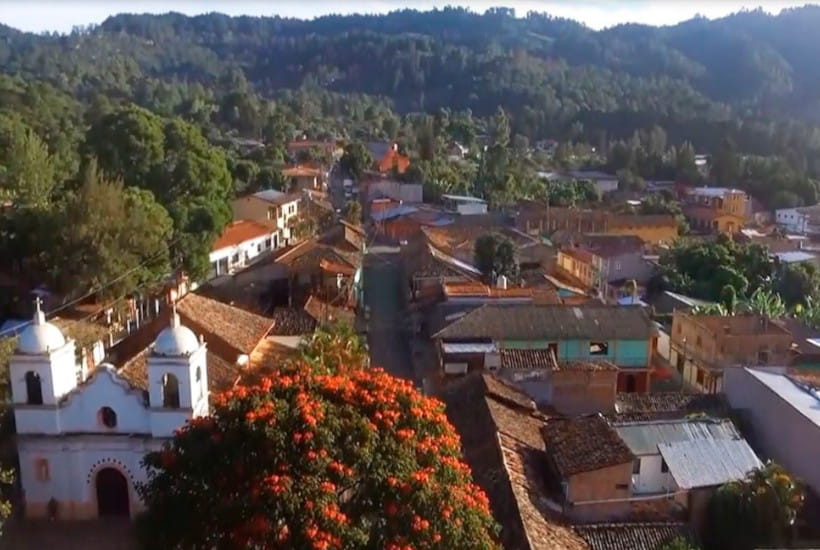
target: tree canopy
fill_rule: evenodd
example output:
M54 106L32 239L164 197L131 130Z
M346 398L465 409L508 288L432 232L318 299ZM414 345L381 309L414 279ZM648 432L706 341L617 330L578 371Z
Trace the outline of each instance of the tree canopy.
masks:
M140 523L140 534L146 548L247 548L251 547L400 549L404 548L479 549L498 548L485 494L471 482L470 469L461 461L459 439L445 417L442 404L419 394L410 383L391 377L379 369L363 369L349 364L330 369L298 360L281 367L257 385L239 387L218 397L211 415L190 421L162 450L148 455L144 462L150 469L148 482L139 489L148 509Z
M488 233L478 238L475 243L474 250L476 267L488 282L493 283L499 276L504 276L514 281L518 278L519 268L516 246L509 237L498 233Z

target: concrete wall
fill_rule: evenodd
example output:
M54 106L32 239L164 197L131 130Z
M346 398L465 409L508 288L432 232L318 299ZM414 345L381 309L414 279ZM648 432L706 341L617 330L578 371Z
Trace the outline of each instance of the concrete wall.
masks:
M614 412L618 371L594 371L566 370L552 373L553 384L551 405L561 414L570 415L588 414L598 412L609 413Z
M725 379L724 390L732 408L739 410L744 420L752 430L751 440L754 444L755 449L763 459L770 458L783 465L786 469L809 485L816 492L820 492L820 468L817 461L820 456L820 427L798 411L742 368L734 368L725 370Z
M631 462L588 472L581 473L570 477L567 484L566 498L568 505L568 515L575 521L584 522L607 521L626 518L631 507L627 500L631 495L631 476L632 466ZM608 500L616 502L599 502Z

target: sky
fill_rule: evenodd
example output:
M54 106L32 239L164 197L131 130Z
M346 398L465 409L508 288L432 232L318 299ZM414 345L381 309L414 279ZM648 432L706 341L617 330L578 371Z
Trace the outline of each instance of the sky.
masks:
M578 20L593 28L598 29L629 22L662 25L674 24L699 14L711 18L720 17L744 9L762 8L769 13L778 13L781 9L807 4L809 0L797 2L781 1L732 1L726 0L700 1L672 0L569 0L547 1L517 0L473 1L361 0L350 2L311 0L167 0L163 1L147 0L127 2L118 0L0 0L0 22L22 30L36 32L48 31L69 32L75 26L101 23L106 17L122 12L159 13L174 11L192 15L216 11L232 15L277 15L302 18L310 18L331 13L382 13L397 9L410 8L423 10L450 5L466 6L477 12L499 5L514 8L518 15L524 15L529 11L537 11Z

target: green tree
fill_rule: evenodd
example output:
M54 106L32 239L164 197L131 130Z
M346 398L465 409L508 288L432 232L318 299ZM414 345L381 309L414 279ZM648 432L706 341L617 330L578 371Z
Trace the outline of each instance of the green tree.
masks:
M514 281L517 280L519 270L517 252L515 245L509 237L498 233L489 233L479 237L475 243L474 252L476 269L480 270L487 282L494 283L496 279L502 275Z
M776 292L780 295L787 306L792 307L802 303L806 303L807 299L815 297L820 289L820 271L812 264L803 262L803 263L781 265L776 273L773 286Z
M499 548L486 495L472 482L469 468L462 462L458 436L447 421L441 403L421 395L411 384L388 375L384 371L348 364L332 372L299 360L273 367L273 375L252 386L240 386L216 398L211 416L196 418L178 432L159 452L149 453L144 462L149 471L147 483L138 488L147 508L137 525L144 548L182 549L207 548L242 549L280 546L290 548L367 548L397 550L405 547L457 550L487 550Z
M318 327L302 344L300 349L301 357L315 368L326 370L330 372L335 372L347 365L369 365L369 356L366 344L349 324L338 321L328 325Z
M55 223L62 228L52 253L57 287L68 294L79 295L108 284L101 292L108 297L119 297L148 282L156 282L170 271L168 244L171 237L172 224L167 212L154 199L150 192L142 189L124 187L121 182L109 180L102 176L91 162L86 170L83 183L77 191L68 197L64 209L56 215Z
M803 488L779 465L770 462L751 472L742 480L728 483L719 488L709 502L708 521L705 540L708 548L724 550L750 550L766 546L782 546L791 543L792 526L803 504L804 496Z
M165 155L165 138L163 130L163 119L146 109L133 105L128 105L103 117L95 124L90 127L86 135L84 150L87 158L96 158L99 168L108 176L121 179L126 186L136 186L153 190L163 186L163 182L157 180L155 172L162 165Z
M344 152L340 160L340 166L343 171L351 176L358 182L361 178L363 172L371 167L373 163L372 157L369 151L362 143L355 142L349 144L344 148Z
M12 200L20 208L32 208L40 210L50 207L53 193L57 183L54 165L46 145L32 129L28 128L21 122L17 122L9 130L6 153L0 155L0 200Z

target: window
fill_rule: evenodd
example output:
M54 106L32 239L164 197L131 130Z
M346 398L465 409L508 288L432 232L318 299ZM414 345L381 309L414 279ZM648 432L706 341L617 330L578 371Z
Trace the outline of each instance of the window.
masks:
M767 364L769 360L769 351L767 347L762 347L758 352L758 362L761 364Z
M633 468L632 473L636 475L640 473L640 466L641 462L640 458L638 458L633 461Z
M231 263L234 264L238 263L239 261L239 254L237 253L231 257Z
M104 426L108 428L115 428L117 425L117 417L116 413L112 408L105 406L100 409L98 413L98 421Z
M50 481L50 474L49 463L47 459L39 458L34 461L34 466L35 476L37 481L44 482Z
M705 374L702 369L697 368L697 372L696 379L697 380L697 384L702 386L704 384Z
M40 376L36 373L32 371L26 373L25 378L27 397L27 404L32 405L42 405L43 403L42 388Z
M195 378L196 382L200 382L201 380L201 367L197 366L195 373Z
M267 211L267 219L272 220L276 218L276 208L274 207L270 207Z
M163 407L170 408L179 408L180 404L179 389L179 384L177 378L171 374L165 374L162 378L162 389Z
M264 247L267 250L271 248L272 241L270 237L265 240Z
M621 269L621 263L619 262L615 262L614 265L614 270L616 271L620 271Z
M668 466L664 459L662 459L661 466L661 471L662 473L666 473L669 471Z
M589 355L596 356L604 356L608 355L608 342L590 342L589 347Z

